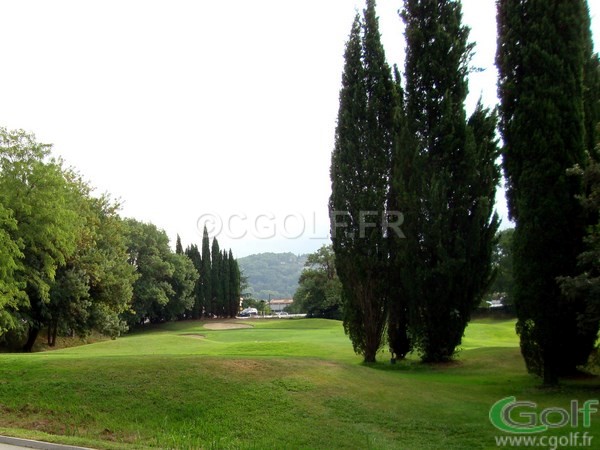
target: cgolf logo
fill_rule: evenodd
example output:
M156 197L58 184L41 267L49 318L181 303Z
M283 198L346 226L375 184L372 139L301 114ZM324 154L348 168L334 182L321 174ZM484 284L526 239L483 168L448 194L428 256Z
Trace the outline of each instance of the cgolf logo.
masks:
M530 401L517 401L513 395L500 400L493 405L489 412L490 422L498 429L504 432L518 434L530 434L541 433L555 428L570 427L575 428L581 427L586 428L591 428L592 414L598 412L596 407L599 403L597 399L585 401L581 407L578 400L572 400L569 409L552 407L538 411L538 405Z

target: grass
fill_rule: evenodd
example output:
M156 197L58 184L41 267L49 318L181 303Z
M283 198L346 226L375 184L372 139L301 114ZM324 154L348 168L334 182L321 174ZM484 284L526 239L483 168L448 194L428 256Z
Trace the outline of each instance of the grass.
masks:
M498 400L511 395L549 407L567 407L572 399L585 400L598 397L599 380L592 378L567 381L555 390L540 389L539 380L526 374L520 354L513 321L475 321L468 327L460 355L454 363L442 365L423 365L414 357L391 366L387 352L379 355L380 364L366 365L354 354L339 322L315 319L295 320L250 321L253 328L215 331L204 328L201 322L174 323L114 340L36 354L0 354L0 433L105 449L170 448L184 449L355 448L385 449L496 448L494 435L502 435L488 422L489 407ZM600 437L600 417L586 430Z

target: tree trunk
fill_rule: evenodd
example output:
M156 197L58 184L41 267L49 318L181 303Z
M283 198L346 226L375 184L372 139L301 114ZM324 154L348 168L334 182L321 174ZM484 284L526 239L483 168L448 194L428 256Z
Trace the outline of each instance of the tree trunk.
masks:
M50 346L53 347L55 347L58 328L58 322L56 321L52 326L52 337Z
M29 329L28 334L28 338L22 349L25 352L31 352L39 334L40 330L41 329L37 326L31 326Z

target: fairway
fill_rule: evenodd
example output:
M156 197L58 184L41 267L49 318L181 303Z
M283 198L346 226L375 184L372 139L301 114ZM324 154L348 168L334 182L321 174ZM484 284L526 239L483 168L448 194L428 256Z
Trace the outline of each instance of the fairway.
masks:
M477 321L470 324L457 362L443 365L422 365L415 356L391 366L387 352L380 353L377 365L364 365L354 353L340 322L316 319L293 320L259 320L243 321L247 328L233 328L222 322L186 322L172 323L110 341L38 354L0 354L0 433L106 449L165 448L190 449L344 448L399 449L440 448L496 448L494 436L503 435L491 425L487 415L493 403L509 395L538 403L542 407L567 407L572 399L585 400L598 397L598 381L593 378L566 381L558 390L539 389L539 379L526 375L512 321ZM577 429L600 437L599 420L593 420L591 429Z

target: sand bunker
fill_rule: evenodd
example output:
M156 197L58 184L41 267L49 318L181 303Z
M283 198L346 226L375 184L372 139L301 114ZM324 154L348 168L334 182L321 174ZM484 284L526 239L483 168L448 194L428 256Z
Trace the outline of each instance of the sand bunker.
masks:
M252 326L248 324L239 323L223 322L218 322L214 323L206 323L202 326L206 329L213 330L224 330L233 329L252 328Z

